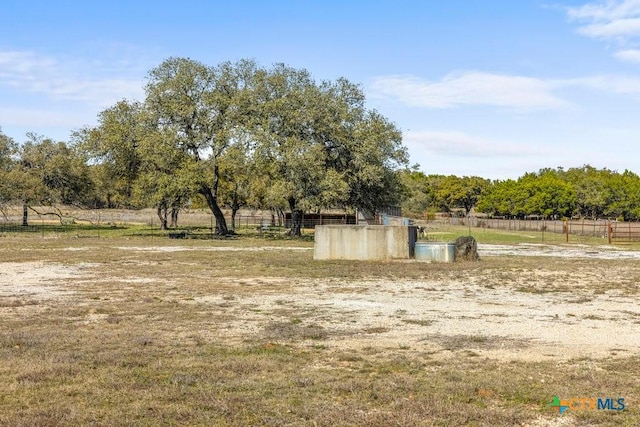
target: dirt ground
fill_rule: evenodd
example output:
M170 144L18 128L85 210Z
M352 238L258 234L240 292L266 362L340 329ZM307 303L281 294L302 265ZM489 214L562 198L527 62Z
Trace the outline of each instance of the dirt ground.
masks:
M126 277L116 278L121 286L171 289L180 303L207 307L213 317L226 321L197 332L208 339L231 343L241 342L252 336L272 336L274 340L295 336L302 345L324 345L342 350L374 348L381 351L402 349L429 353L442 358L461 352L495 359L532 361L629 356L640 351L640 309L636 292L601 287L604 275L593 271L569 271L549 278L549 271L526 271L500 286L495 286L483 277L466 276L429 280L406 279L396 280L343 280L339 278L234 277L215 279L250 291L234 293L200 292L189 298L177 298L181 293L172 278L137 274L134 264ZM105 266L98 263L68 264L37 261L0 263L0 316L7 318L47 310L48 302L81 301L81 293L103 281ZM640 253L609 248L575 247L570 249L541 245L496 246L480 245L482 259L506 255L567 257L574 259L626 259L634 263ZM147 252L151 261L160 254L194 251L287 251L292 257L313 249L306 247L271 247L247 248L232 246L203 247L177 246L113 247L123 255ZM88 312L80 321L87 323L104 321L102 313ZM623 279L624 272L607 272L608 280ZM64 248L69 251L91 250L81 246ZM101 289L102 297L109 296L110 289ZM552 282L555 287L543 287Z

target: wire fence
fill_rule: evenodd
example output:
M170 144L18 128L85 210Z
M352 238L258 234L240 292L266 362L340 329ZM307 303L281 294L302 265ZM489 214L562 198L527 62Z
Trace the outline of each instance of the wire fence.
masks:
M119 228L130 228L134 227L144 233L159 234L161 230L160 221L157 215L150 210L132 211L105 211L83 212L60 216L30 214L27 225L23 227L21 218L16 214L9 217L0 218L0 234L14 233L39 234L43 236L57 234L71 234L81 236L89 236L100 235L100 231ZM224 214L228 229L238 231L244 231L248 230L263 233L282 234L292 227L290 215L273 215L263 212L239 214L232 220L230 213ZM201 234L214 233L216 224L215 217L209 212L201 210L183 211L179 216L177 224L169 227L166 231L172 237L185 236L185 232L190 234L197 233ZM302 216L302 229L313 229L316 225L338 224L352 224L356 221L354 216L339 215L325 215L311 214Z
M445 220L451 225L456 225L483 228L517 231L533 231L565 234L568 242L568 235L604 238L610 243L640 242L640 222L627 222L607 220L591 220L587 219L573 220L520 219L510 219L488 218L470 216L468 217L451 217Z
M618 243L627 243L636 242L640 241L640 222L611 222L611 241Z
M137 211L127 210L95 210L71 211L64 215L40 214L30 213L28 226L22 226L21 210L15 209L12 215L0 217L0 233L4 234L8 233L49 234L74 233L78 235L99 235L105 229L134 226L146 228L152 233L160 230L160 222L154 210L146 209ZM441 216L439 218L428 222L472 227L515 231L546 232L566 235L568 241L570 235L578 236L604 238L610 243L640 242L640 222L626 222L611 220L552 220L539 218L521 219L500 218ZM233 223L236 230L253 230L258 232L285 233L291 226L291 216L285 213L279 214L268 211L242 211L235 216ZM176 232L187 230L199 230L204 233L214 233L215 219L208 210L193 209L180 212L178 226L171 228ZM343 224L356 224L355 215L340 213L329 214L305 214L302 218L302 228L311 229L318 225ZM401 225L408 225L414 222L406 218L381 215L368 224ZM227 212L225 216L228 228L232 228L231 214ZM422 221L416 221L416 225L421 225Z

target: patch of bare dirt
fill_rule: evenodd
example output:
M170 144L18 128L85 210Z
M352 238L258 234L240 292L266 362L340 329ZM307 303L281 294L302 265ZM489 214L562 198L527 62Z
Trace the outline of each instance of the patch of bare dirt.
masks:
M585 245L569 245L565 246L526 243L517 245L500 245L482 244L478 245L478 251L481 256L539 256L584 259L640 259L640 251L633 251L623 250L615 246L603 245L596 247Z
M297 284L295 293L274 293L251 296L237 296L231 301L218 298L200 297L195 301L210 303L222 311L237 313L228 328L217 332L228 339L239 339L257 335L270 322L300 321L304 325L318 325L325 329L326 344L344 349L352 348L375 347L385 350L402 348L440 353L444 356L457 351L471 351L480 356L504 359L539 360L584 357L628 356L640 350L640 313L634 296L606 293L582 299L567 293L525 293L512 288L493 289L459 282L425 283L418 281L369 281L351 282L347 291L335 292L334 285L318 280Z
M48 299L70 294L72 292L66 284L68 279L82 277L84 268L83 266L72 266L54 263L36 262L5 262L0 264L0 297L30 297L38 299Z
M200 331L202 335L229 343L253 340L282 341L297 345L324 346L341 350L374 348L384 352L402 350L425 352L446 357L456 353L507 360L551 360L592 357L628 356L640 352L640 310L637 303L637 293L614 289L599 290L602 275L559 271L557 277L547 277L549 272L536 269L512 275L495 286L485 277L464 277L427 280L405 279L400 280L296 279L269 277L217 278L230 284L222 294L203 284L196 296L177 287L170 292L178 304L191 304L224 321ZM102 299L122 289L103 288L94 266L36 262L4 262L0 267L0 316L17 307L43 306L49 300L73 295L78 283L92 283ZM530 246L526 248L490 247L485 246L480 248L483 257L512 252L517 254L559 251L567 254L568 249ZM150 290L166 280L162 277L137 277L134 266L126 276L112 278L120 283L148 286ZM218 247L214 248L158 247L146 248L123 247L122 251L225 250L259 250L255 248ZM570 253L577 257L597 256L593 248L573 248ZM606 256L632 257L627 252L606 249L598 251ZM545 288L543 284L561 282L564 277L572 282L567 286ZM264 247L258 249L294 251L308 248ZM97 314L87 320L94 322L105 321L105 315ZM159 287L154 295L163 296ZM77 294L73 298L83 298L87 295Z

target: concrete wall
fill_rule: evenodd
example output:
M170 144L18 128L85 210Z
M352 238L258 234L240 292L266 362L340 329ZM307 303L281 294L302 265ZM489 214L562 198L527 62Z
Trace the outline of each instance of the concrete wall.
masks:
M413 248L411 244L415 243L415 238L411 238L414 227L400 226L365 225L322 225L315 228L314 259L319 260L337 259L354 260L374 260L397 259L407 259L413 256Z

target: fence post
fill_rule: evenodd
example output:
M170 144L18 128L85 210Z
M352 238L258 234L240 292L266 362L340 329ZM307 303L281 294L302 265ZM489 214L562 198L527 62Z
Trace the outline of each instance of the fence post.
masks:
M568 244L569 240L569 223L568 219L565 220L565 225L566 241Z
M608 244L612 244L612 241L613 227L610 221L608 221L607 224L608 243Z

